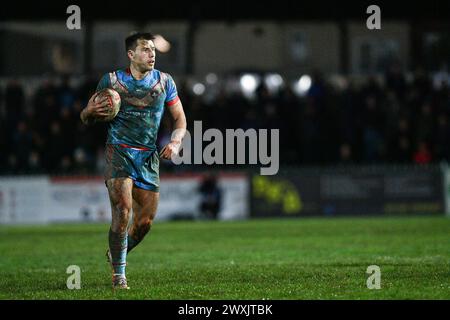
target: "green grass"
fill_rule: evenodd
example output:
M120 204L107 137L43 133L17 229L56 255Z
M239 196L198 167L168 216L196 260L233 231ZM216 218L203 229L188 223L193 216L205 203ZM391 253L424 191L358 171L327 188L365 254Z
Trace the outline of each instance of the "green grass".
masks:
M109 226L104 224L32 226L0 226L0 299L450 299L450 219L443 217L399 218L362 218L255 220L232 222L173 222L155 223L151 233L128 257L127 275L131 290L114 293L110 287L110 270L104 256ZM82 290L68 290L66 268L70 265L78 265L81 269ZM378 265L381 269L381 290L369 290L366 286L368 265Z

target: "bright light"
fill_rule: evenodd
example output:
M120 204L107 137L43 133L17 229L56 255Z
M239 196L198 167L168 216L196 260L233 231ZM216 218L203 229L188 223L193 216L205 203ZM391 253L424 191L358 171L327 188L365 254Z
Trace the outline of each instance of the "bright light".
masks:
M271 90L275 90L282 86L283 82L283 78L278 74L274 73L272 74L268 74L265 78L265 83L268 89Z
M206 75L206 82L210 85L211 85L215 84L218 80L218 78L216 74L214 73L210 73Z
M260 80L255 75L249 74L244 74L240 79L240 84L242 89L245 94L252 94L256 89L259 84Z
M312 82L311 77L308 75L302 75L299 80L295 82L294 87L294 91L298 94L302 96L306 94L306 92L310 89Z
M205 91L205 86L201 83L195 83L192 88L193 91L195 95L202 95Z
M299 85L299 89L305 92L309 90L311 86L312 80L311 82L311 77L307 75L303 75L299 80L298 85Z

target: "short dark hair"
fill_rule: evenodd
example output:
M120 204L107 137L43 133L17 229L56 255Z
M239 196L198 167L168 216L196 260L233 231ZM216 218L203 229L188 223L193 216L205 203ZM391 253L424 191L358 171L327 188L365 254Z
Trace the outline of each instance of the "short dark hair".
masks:
M125 44L126 52L128 52L128 50L135 50L137 46L137 40L154 40L155 36L151 33L147 32L135 32L128 36L125 40Z

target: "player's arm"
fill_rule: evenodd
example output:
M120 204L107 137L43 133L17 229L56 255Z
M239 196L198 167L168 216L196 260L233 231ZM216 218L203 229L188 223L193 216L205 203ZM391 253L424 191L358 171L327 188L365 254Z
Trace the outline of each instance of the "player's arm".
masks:
M171 159L173 154L178 155L179 150L181 146L182 140L186 133L186 128L187 124L185 115L181 101L179 100L174 104L169 107L170 114L174 122L172 135L171 140L161 151L160 154L161 158L169 160Z
M98 96L96 92L90 99L86 107L81 111L80 116L81 120L84 124L89 125L93 124L97 118L104 117L108 115L109 102L106 96L99 100L100 101L95 101L95 97Z
M81 121L86 125L90 125L95 123L97 119L108 115L108 110L109 102L107 97L104 97L98 101L94 101L99 91L106 88L110 87L110 78L108 73L105 73L98 83L96 90L96 93L91 97L87 105L80 114Z

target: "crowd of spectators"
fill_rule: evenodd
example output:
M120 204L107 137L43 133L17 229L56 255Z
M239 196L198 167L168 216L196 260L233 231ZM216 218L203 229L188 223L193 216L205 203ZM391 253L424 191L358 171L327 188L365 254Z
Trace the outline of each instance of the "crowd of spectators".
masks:
M424 164L450 160L450 88L446 80L435 87L428 74L418 69L413 72L411 79L406 80L405 73L394 67L386 72L381 81L374 77L367 77L361 85L349 80L345 89L339 89L331 85L327 78L319 73L314 74L311 87L304 96L298 97L288 85L273 94L263 84L257 87L255 99L249 99L241 94L229 94L220 89L215 99L205 101L201 95L195 95L182 81L175 78L188 120L188 129L192 129L194 119L203 121L203 129L216 128L223 130L227 128L255 128L280 129L280 163L287 165L322 165L392 163ZM26 93L26 83L11 79L0 90L0 174L80 174L101 173L104 166L104 148L107 126L100 124L88 127L81 123L79 115L97 85L98 77L93 77L76 86L70 85L69 78L65 77L60 81L45 80L32 93ZM164 143L170 134L170 118L166 112L160 131L159 143Z

